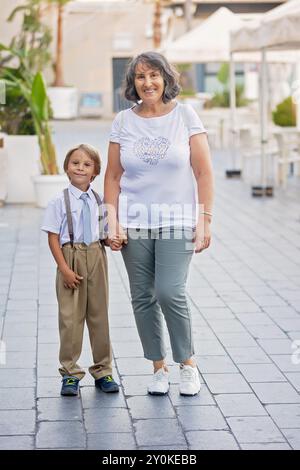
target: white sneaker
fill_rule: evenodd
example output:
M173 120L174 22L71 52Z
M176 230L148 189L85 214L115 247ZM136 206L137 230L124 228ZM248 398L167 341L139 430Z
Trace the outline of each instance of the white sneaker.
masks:
M168 393L169 389L169 373L163 368L158 369L153 375L152 379L152 383L148 386L148 393L152 395L164 395Z
M197 368L187 365L180 364L180 380L179 391L181 395L193 396L199 393L201 387L199 375Z

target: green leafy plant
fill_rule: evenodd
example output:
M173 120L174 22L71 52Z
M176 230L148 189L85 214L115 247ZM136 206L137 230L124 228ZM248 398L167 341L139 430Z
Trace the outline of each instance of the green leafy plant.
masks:
M186 89L181 90L180 93L179 97L192 97L196 96L196 94L195 90L186 88Z
M223 88L222 92L216 92L211 99L205 103L205 108L220 107L230 107L230 102L229 79L229 63L223 63L220 68L217 77L218 81L222 84ZM236 99L236 107L246 106L249 102L244 96L244 88L241 84L237 84L235 89Z
M290 96L277 105L276 109L272 112L273 121L276 125L284 127L292 126L296 126L296 108L291 96Z
M230 94L229 90L222 90L224 91L215 93L213 97L206 103L206 107L210 108L215 107L230 107ZM236 96L236 103L237 107L239 107L244 106L248 104L248 100L243 97L244 91L244 87L241 85L236 85L236 90L235 88Z
M50 107L44 79L42 73L38 71L34 76L28 68L23 58L22 52L12 49L0 44L0 51L5 50L14 55L20 62L17 72L13 69L5 68L5 81L8 88L12 89L25 100L30 110L35 133L38 137L42 170L42 174L58 174L58 169L56 159L56 154L54 145L52 141L51 131L49 123L49 115Z
M35 130L30 107L23 95L20 89L7 83L8 75L3 70L2 76L2 80L6 79L7 86L6 87L6 101L5 105L0 105L0 127L2 131L9 135L35 135ZM20 79L20 77L17 70L11 69L10 73L14 75L16 79Z
M16 6L7 19L8 23L14 21L17 16L22 14L22 19L20 31L13 37L8 47L3 47L0 57L0 79L6 80L6 101L5 105L0 106L0 126L3 132L13 135L31 135L35 134L35 130L30 107L19 88L11 84L11 80L9 80L8 73L16 79L21 80L23 72L22 65L18 68L14 68L9 65L16 59L15 51L19 52L27 69L33 74L49 65L51 61L51 56L48 49L52 39L50 29L41 22L41 0L26 0L25 4Z
M229 80L229 75L230 71L229 68L229 64L226 62L222 64L218 72L217 77L218 81L223 84L224 88L228 88Z
M7 105L0 106L0 119L1 127L14 134L21 130L22 134L28 133L37 135L40 149L40 159L43 174L58 174L55 149L52 139L49 121L51 110L44 79L41 69L49 62L49 58L44 49L45 42L40 36L46 31L40 21L40 0L27 0L27 4L17 7L9 17L10 21L18 12L23 11L22 31L12 41L9 46L0 43L0 79L4 80L8 94ZM21 120L22 113L26 117L25 124ZM14 122L9 121L11 117L15 117ZM12 60L14 67L9 65ZM18 109L21 113L18 117ZM42 52L40 57L38 51Z
M192 64L190 63L183 63L181 64L177 64L177 66L176 67L180 75L180 79L179 80L181 89L179 97L185 98L186 97L192 97L196 95L196 91L192 88L192 81L190 75L191 70L192 68Z
M41 0L27 0L24 4L18 6L12 11L7 20L9 22L13 22L18 14L23 14L21 27L19 33L15 36L14 36L9 45L9 49L23 51L23 56L29 70L33 73L43 70L51 63L51 54L49 50L52 39L51 29L41 21L43 1ZM0 65L4 65L9 62L14 58L14 54L8 52Z

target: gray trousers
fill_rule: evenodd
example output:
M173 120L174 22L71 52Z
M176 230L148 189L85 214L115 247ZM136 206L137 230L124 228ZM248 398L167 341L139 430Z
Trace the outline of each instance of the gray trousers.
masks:
M185 289L189 267L193 254L192 229L185 229L187 240L182 229L172 228L169 238L165 238L170 230L171 229L128 229L128 243L121 251L129 278L133 310L138 331L146 358L153 361L158 361L164 359L166 355L163 333L163 316L165 319L171 343L174 362L180 363L190 358L194 353L191 323L191 316L186 297Z

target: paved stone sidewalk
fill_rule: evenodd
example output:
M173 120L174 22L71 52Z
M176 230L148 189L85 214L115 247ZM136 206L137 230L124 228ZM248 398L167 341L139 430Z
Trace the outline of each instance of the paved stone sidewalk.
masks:
M151 397L146 395L146 386L152 372L151 365L143 356L131 310L127 278L120 254L109 254L110 288L110 322L114 356L114 374L122 386L120 395L108 396L96 390L88 373L82 382L81 398L60 398L60 380L57 374L58 333L56 300L54 287L55 267L47 246L46 238L39 229L43 211L29 206L10 206L0 209L0 327L2 342L0 373L0 449L300 449L300 353L291 347L296 339L300 349L300 180L291 180L287 190L278 190L274 199L256 200L251 198L248 185L240 181L228 181L223 177L228 160L226 154L214 151L217 191L213 228L213 241L210 249L194 257L189 277L188 294L191 302L197 359L203 384L200 395L192 398L180 397L177 388L179 373L168 354L172 381L170 395L165 397ZM73 141L73 135L96 145L105 153L108 123L56 123L58 147L63 153ZM92 363L87 334L80 363L87 368Z

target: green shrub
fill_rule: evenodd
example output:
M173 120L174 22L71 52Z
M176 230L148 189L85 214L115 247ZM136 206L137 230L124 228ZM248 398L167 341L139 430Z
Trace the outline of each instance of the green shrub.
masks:
M226 108L230 107L230 93L228 89L224 89L222 92L218 92L214 94L212 98L207 102L205 104L205 108L221 107L225 107ZM245 106L247 105L249 101L243 96L244 92L244 87L241 85L236 85L236 106L239 107Z
M223 89L221 92L217 92L213 95L212 99L205 103L205 108L222 107L226 107L226 108L230 107L230 95L229 86L230 72L229 63L223 63L220 67L219 71L217 75L217 78ZM242 84L237 84L235 89L236 97L236 107L246 106L250 102L244 96L244 88Z
M196 94L195 90L191 89L183 89L180 91L179 98L181 97L184 98L191 97L195 97L196 95Z
M273 121L276 125L284 127L296 126L296 109L291 97L288 97L279 104L277 105L276 109L272 113Z

